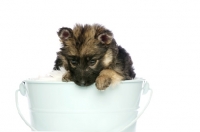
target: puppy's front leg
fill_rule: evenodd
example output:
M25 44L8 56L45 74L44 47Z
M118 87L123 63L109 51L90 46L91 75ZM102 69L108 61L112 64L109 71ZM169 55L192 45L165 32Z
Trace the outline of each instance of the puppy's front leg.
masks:
M122 80L123 80L123 76L120 75L113 70L111 69L105 69L103 70L102 70L96 80L96 85L97 89L102 90L104 90L111 85L118 83Z

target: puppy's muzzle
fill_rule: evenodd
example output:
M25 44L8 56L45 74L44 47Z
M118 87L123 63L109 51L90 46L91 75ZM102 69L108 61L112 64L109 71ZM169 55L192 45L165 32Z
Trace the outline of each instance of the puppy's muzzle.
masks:
M88 85L84 79L79 79L81 80L76 80L75 83L80 86L88 86Z

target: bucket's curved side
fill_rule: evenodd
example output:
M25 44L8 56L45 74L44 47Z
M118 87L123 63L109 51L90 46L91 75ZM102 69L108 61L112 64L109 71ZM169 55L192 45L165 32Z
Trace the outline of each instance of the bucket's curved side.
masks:
M64 83L52 83L45 88L44 87L45 84L41 83L34 84L34 83L25 82L26 84L27 91L27 96L29 100L31 113L31 125L23 118L24 122L33 130L37 130L48 131L46 130L54 131L59 130L64 131L68 128L64 127L71 123L76 125L74 126L75 128L77 124L76 120L83 120L81 125L87 125L83 123L85 122L86 124L87 120L86 120L89 116L91 122L96 123L100 126L101 122L108 124L107 121L111 122L116 120L122 120L127 123L120 123L120 125L124 128L121 132L125 130L128 132L134 132L135 130L136 121L141 115L144 111L138 114L136 110L137 110L139 103L139 99L141 94L142 86L143 86L140 82L136 82L134 86L139 87L135 92L135 97L126 97L127 91L134 89L130 89L122 90L123 88L117 91L118 88L110 88L103 92L101 92L93 88L87 88L87 90L82 88L81 89L76 87L74 88L67 89ZM70 97L75 96L69 93L74 92L78 94L75 97L81 96L82 103L89 101L83 97L89 96L91 100L97 97L94 96L99 96L99 100L96 100L99 104L99 108L101 108L105 102L109 102L110 104L106 106L113 105L111 103L121 96L117 96L116 98L112 98L112 94L117 94L122 93L122 96L126 98L126 100L135 100L134 103L136 103L129 108L133 109L120 108L117 104L113 103L116 107L115 108L123 110L121 112L114 109L110 109L103 112L102 109L95 110L87 112L89 109L85 109L86 113L82 111L73 111L79 108L85 108L93 106L94 104L87 105L86 103L79 106L76 103L81 101L78 100L74 102L72 100L75 98L67 98L64 96ZM66 102L70 103L70 109L67 109L67 107L58 107L66 103ZM117 100L126 106L132 104L129 102L123 102L123 100ZM95 130L95 123L93 128L88 130L86 126L84 130L93 131L100 131L97 129ZM55 87L54 84L58 86L55 91L45 93L45 91L50 91ZM54 94L55 95L62 98L62 102L59 102L60 98L55 100ZM100 117L106 117L105 119L98 123ZM107 129L101 129L104 131L111 130L112 126ZM64 123L56 124L56 122L66 122ZM48 98L49 97L53 98L47 102ZM70 91L63 91L64 88ZM44 102L48 103L44 106L43 105ZM16 104L18 104L18 100L16 99ZM20 116L23 117L21 113L19 112ZM90 95L89 92L94 92ZM69 122L73 120L76 122ZM43 92L42 89L46 89ZM110 99L110 102L106 101ZM56 109L54 108L56 103ZM79 118L81 114L82 118ZM55 118L57 120L51 120ZM16 93L20 92L18 90ZM23 83L24 87L26 86ZM97 104L94 107L98 106ZM121 91L125 91L124 93ZM51 107L51 103L53 104ZM122 126L126 126L125 128ZM78 89L78 91L75 90ZM100 100L105 99L106 100ZM130 125L124 125L128 124ZM144 86L143 89L144 91ZM17 108L19 111L18 107ZM17 94L16 97L17 98Z
M98 90L93 86L85 88L77 86L71 83L69 87L63 83L49 84L36 83L38 84L30 83L29 82L26 84L28 92L28 98L30 107L31 115L31 120L32 126L41 131L80 131L84 130L91 131L106 131L111 129L117 127L125 122L130 121L137 116L137 111L139 104L139 99L141 94L142 88L142 82L137 82L133 83L129 82L125 83L122 83L123 89L119 86L107 88L104 92ZM136 88L131 88L129 85Z

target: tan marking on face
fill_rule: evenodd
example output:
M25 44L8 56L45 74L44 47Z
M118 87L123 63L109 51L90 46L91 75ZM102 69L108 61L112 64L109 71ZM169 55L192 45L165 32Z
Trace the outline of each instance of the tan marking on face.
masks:
M82 56L87 55L85 56L90 55L95 55L97 53L98 49L97 44L98 44L98 40L92 39L94 38L90 38L86 40L84 44L83 42L83 44L80 51L80 56Z
M103 63L104 67L108 67L112 62L113 58L113 55L112 50L108 49L106 53L103 58Z

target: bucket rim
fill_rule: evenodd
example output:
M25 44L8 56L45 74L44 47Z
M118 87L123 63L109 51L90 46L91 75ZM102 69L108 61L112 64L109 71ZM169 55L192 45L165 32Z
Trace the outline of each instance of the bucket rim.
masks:
M68 82L64 82L56 80L50 80L52 81L48 80L40 80L28 79L21 82L31 83L34 83L39 84L37 83L42 84L76 84L72 81ZM124 80L119 83L134 83L143 82L146 80L142 78L135 78L131 80Z

